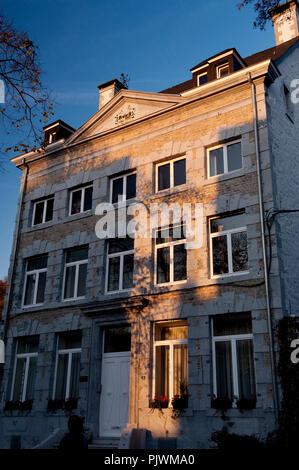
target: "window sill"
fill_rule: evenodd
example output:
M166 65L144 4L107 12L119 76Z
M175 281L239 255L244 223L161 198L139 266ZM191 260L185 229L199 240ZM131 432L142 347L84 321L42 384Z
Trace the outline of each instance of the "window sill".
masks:
M242 168L231 172L222 174L220 175L216 175L211 177L207 176L206 180L206 184L214 184L220 181L222 181L235 178L240 177L245 175L245 170L246 169Z
M241 418L247 416L245 417L254 418L259 418L264 416L265 410L260 408L255 408L251 410L243 410L242 412L237 408L233 408L229 409L223 413L225 417L232 418ZM214 408L207 408L206 411L206 416L212 418L221 418L221 411Z
M171 188L168 188L152 194L148 197L143 200L148 201L159 199L162 197L170 196L174 194L188 191L191 187L191 186L186 184L184 185L183 185Z
M211 278L211 280L224 279L230 278L238 276L240 277L241 276L250 274L250 271L248 270L246 271L242 271L231 273L224 274L218 275L213 275Z

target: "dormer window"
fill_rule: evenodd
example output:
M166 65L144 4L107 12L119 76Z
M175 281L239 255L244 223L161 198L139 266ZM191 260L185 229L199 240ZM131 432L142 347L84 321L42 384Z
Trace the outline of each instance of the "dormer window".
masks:
M197 86L200 86L206 84L208 81L208 75L206 71L205 73L199 74L197 77Z
M217 79L223 78L224 77L228 75L229 75L230 71L229 70L229 64L227 63L225 64L224 64L217 66L216 70L217 74Z

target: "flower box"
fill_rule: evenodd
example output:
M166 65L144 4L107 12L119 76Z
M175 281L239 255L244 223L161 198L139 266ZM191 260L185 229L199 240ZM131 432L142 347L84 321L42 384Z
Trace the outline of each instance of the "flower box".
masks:
M251 410L255 408L257 400L255 395L252 395L248 398L242 398L238 400L236 404L241 413L242 412L245 410Z
M70 398L64 401L64 407L67 411L68 410L76 409L78 404L78 398Z
M18 400L8 400L10 401L6 401L4 409L6 411L20 410L20 403L22 403Z
M171 403L174 410L182 411L188 408L188 395L176 395L172 398L172 402Z
M49 401L48 399L47 411L51 412L55 412L57 410L62 409L64 404L64 400L60 399L50 399Z
M33 401L33 399L28 399L22 402L20 402L20 407L19 409L24 411L28 411L32 409Z
M216 397L214 394L211 401L211 407L220 411L223 412L228 411L226 410L232 408L232 399L231 399L227 396L220 397Z
M168 408L169 401L167 397L165 396L163 397L162 395L160 398L157 396L155 396L153 400L150 401L150 408L156 409Z

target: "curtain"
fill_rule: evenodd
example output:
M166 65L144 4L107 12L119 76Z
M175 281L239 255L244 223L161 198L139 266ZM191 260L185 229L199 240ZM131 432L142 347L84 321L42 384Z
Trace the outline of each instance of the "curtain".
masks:
M25 399L33 399L34 393L35 380L36 372L37 361L37 357L30 357L29 360L28 376L27 381L27 388L26 392Z
M156 377L155 384L156 388L155 393L158 397L163 396L169 397L169 346L156 346Z
M181 345L174 345L174 350L173 373L173 381L174 379L173 387L173 391L174 395L182 395L182 387L187 387L188 383L188 353L187 344Z
M79 353L74 353L72 354L71 367L70 386L69 391L69 398L78 398L79 394L79 386L80 366L80 360L81 354Z
M58 399L63 399L65 398L66 390L67 377L68 363L68 354L59 354L58 357L57 374L56 379L56 383L55 398Z
M232 399L233 397L233 392L232 369L232 364L231 343L228 341L218 341L215 343L216 357L216 367L217 389L217 396L222 397L227 396Z
M254 370L253 351L253 347L252 340L239 340L236 345L237 349L238 370L239 392L239 398L248 398L252 395L255 395L255 381Z
M26 362L26 358L18 358L17 360L15 376L14 384L13 399L14 400L22 400L22 395L24 383L25 373Z

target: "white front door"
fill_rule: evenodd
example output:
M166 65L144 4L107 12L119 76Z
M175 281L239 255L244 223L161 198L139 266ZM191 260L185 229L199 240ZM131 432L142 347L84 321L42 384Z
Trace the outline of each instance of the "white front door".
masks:
M100 437L120 437L122 430L126 425L128 421L129 397L130 371L130 351L118 351L116 352L103 352L101 383L100 419L99 433ZM107 348L109 350L116 348Z

